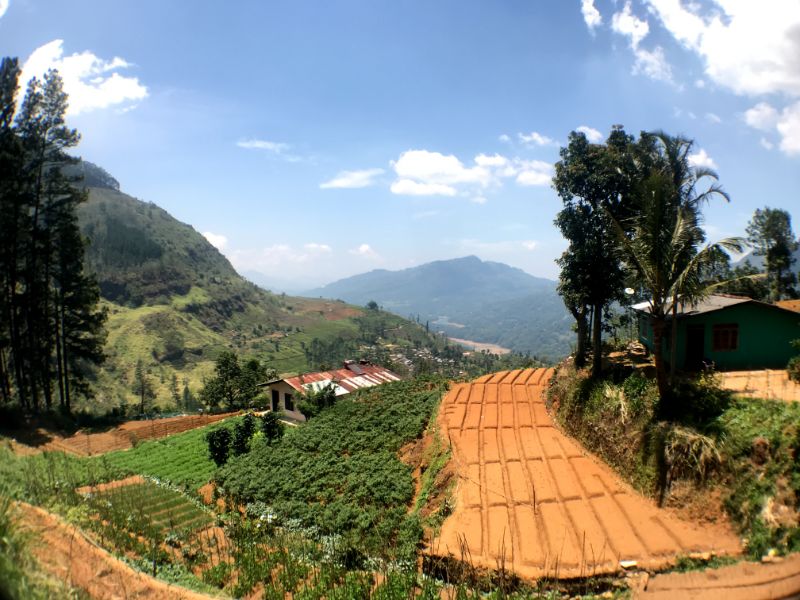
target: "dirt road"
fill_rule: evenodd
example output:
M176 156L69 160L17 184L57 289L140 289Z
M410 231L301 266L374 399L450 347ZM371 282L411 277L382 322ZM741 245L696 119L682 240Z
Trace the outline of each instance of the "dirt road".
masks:
M439 538L432 545L433 554L460 557L466 549L473 565L495 570L501 563L525 578L576 577L619 571L623 566L651 569L662 568L674 562L676 556L695 552L740 553L740 542L730 530L697 526L677 519L631 489L612 471L555 428L544 404L543 393L553 369L532 369L497 373L469 383L455 385L442 402L438 421L444 439L449 439L459 479L454 513L445 521Z

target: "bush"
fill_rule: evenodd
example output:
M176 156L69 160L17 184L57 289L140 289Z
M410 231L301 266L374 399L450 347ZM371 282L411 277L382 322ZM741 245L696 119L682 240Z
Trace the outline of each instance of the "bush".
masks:
M231 434L229 429L222 427L211 431L206 435L206 439L208 446L209 456L219 468L227 462L230 450L231 440Z
M308 419L318 415L321 411L334 405L336 401L336 384L331 382L316 390L312 389L308 389L305 394L301 397L298 404L300 412Z
M261 430L268 444L280 439L284 434L284 426L280 421L276 413L270 411L263 415L261 419Z
M255 418L249 413L234 425L232 445L233 455L238 456L247 453L250 449L250 441L255 431Z
M790 380L800 383L800 356L791 358L788 363L787 368L788 375Z

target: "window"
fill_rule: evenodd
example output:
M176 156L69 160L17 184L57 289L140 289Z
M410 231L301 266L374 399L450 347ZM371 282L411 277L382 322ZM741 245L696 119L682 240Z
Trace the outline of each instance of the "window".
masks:
M293 411L294 409L292 393L285 393L284 396L284 405L285 409L289 411Z
M713 330L712 351L732 351L738 349L738 324L721 324L713 326Z

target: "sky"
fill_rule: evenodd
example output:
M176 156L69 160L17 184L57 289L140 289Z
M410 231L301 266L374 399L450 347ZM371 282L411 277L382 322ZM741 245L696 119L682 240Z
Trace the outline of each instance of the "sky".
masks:
M715 168L732 201L714 200L704 211L709 240L742 234L755 209L766 206L788 209L800 231L800 0L443 0L211 1L201 0L0 0L0 54L21 59L24 81L53 67L62 74L70 100L68 123L83 135L76 153L110 171L128 194L157 204L204 234L242 273L258 272L285 289L300 290L373 269L403 269L430 261L472 255L509 264L541 277L558 278L555 260L567 246L552 222L562 204L549 182L570 131L583 131L591 141L602 142L616 123L632 134L660 129L694 139L693 162Z

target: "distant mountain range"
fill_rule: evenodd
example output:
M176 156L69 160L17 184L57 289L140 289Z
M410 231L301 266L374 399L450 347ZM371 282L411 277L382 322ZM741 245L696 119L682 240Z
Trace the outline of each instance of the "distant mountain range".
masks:
M417 318L423 323L429 322L431 328L445 332L449 336L480 342L496 344L517 351L555 360L569 353L573 341L572 320L557 293L555 281L536 277L502 263L483 261L474 255L461 258L438 261L399 271L377 270L347 278L306 292L306 296L340 299L350 303L363 305L373 300L385 309L402 316Z

